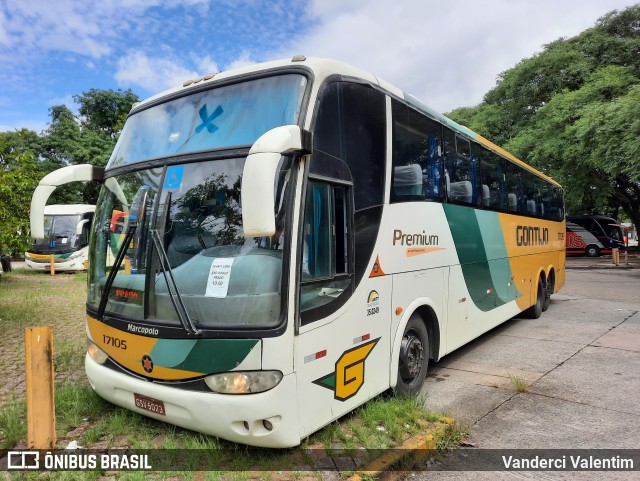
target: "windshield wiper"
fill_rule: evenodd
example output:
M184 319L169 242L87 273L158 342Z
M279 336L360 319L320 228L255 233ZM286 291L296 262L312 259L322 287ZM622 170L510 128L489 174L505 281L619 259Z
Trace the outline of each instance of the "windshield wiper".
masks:
M102 319L106 306L108 298L108 295L114 280L127 252L127 249L131 242L137 227L137 221L130 217L130 220L124 240L119 249L115 260L106 282L102 293L98 310L98 319Z
M167 254L162 244L159 232L154 229L150 230L152 240L155 248L158 254L160 265L165 281L170 299L175 310L182 325L189 335L200 335L201 331L197 329L192 321L184 304L172 271Z

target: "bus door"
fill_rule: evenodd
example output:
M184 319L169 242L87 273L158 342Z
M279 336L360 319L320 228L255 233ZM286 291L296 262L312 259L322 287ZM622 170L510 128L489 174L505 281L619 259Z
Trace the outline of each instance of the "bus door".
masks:
M350 186L310 180L308 185L300 246L299 333L296 339L295 368L297 373L300 432L301 436L305 436L352 409L374 395L385 390L389 385L389 333L388 321L390 314L391 276L372 276L366 273L356 291L354 278Z

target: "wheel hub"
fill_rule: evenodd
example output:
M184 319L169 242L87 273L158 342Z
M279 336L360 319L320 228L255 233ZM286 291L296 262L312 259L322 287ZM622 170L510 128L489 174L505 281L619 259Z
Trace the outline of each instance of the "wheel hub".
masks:
M424 358L424 348L421 341L414 333L410 331L402 338L400 353L400 373L403 379L411 381L418 376L422 367Z

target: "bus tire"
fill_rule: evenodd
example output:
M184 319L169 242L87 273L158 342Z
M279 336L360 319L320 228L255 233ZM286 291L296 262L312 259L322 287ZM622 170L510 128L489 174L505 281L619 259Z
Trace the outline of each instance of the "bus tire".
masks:
M545 294L545 289L541 278L538 278L538 284L536 298L536 302L530 307L525 311L525 315L530 318L535 319L539 318L543 311L544 302Z
M585 248L585 253L587 257L599 257L600 255L600 251L597 245L590 245Z
M422 387L427 373L429 355L429 341L427 329L421 316L417 313L413 313L406 325L401 343L399 355L398 376L395 391L396 395L403 396L416 396Z
M548 278L546 284L545 282L544 295L544 300L543 304L542 309L543 312L547 310L549 308L551 299L551 295L552 295L554 290L554 286L553 282L551 278Z

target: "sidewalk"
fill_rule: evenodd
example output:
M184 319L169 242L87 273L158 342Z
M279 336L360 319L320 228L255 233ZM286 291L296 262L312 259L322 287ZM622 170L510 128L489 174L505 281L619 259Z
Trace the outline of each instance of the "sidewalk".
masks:
M566 261L566 269L635 269L640 268L640 255L635 252L627 254L625 259L625 252L620 252L620 266L615 266L611 255L606 255L598 257L571 256L567 256Z

